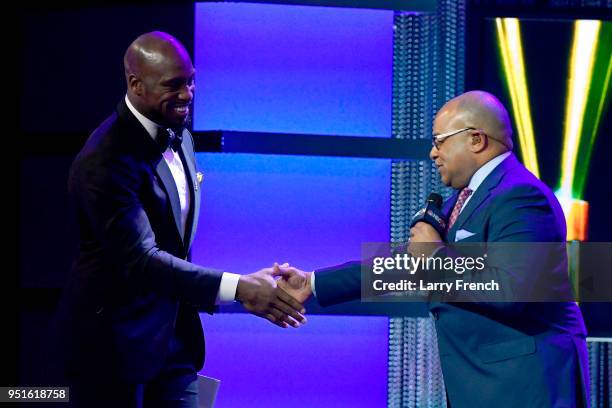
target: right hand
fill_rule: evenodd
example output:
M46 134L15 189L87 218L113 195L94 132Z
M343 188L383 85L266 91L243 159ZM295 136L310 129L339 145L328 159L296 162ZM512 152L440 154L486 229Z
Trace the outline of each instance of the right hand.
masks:
M299 302L303 304L307 300L311 297L313 293L311 285L311 276L313 272L305 272L296 268L291 267L287 264L279 265L275 264L274 269L281 278L277 281L277 285Z
M241 276L239 280L236 292L236 300L242 303L245 308L250 312L258 316L262 317L279 326L285 329L289 325L295 327L299 327L301 322L303 325L307 319L302 315L305 311L301 303L297 301L276 284L274 277L279 275L279 272L272 268L265 268L251 274Z

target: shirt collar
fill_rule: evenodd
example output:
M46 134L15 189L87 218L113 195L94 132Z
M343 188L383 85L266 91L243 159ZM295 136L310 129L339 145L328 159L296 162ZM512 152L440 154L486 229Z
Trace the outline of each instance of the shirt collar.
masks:
M134 115L153 139L155 141L157 141L157 136L158 132L161 127L157 124L139 112L132 104L126 93L125 97L125 101L128 108Z
M489 174L502 162L512 153L508 151L495 157L487 162L476 171L471 178L469 183L467 187L475 192Z

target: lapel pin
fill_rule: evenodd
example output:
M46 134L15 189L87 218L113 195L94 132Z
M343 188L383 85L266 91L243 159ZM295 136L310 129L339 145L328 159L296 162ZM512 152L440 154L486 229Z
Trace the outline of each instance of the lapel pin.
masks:
M202 172L198 172L197 171L196 176L197 183L195 183L194 188L196 192L199 190L199 184L201 184L204 176Z

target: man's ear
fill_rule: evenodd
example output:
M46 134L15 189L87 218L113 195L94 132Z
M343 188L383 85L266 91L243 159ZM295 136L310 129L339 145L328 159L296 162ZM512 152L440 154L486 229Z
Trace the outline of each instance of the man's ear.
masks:
M482 131L478 130L474 130L471 135L471 139L470 150L474 152L480 152L486 148L488 143L488 139L484 133Z
M143 85L142 81L133 74L129 74L127 82L128 82L128 86L132 92L133 93L139 96L142 96L143 92Z

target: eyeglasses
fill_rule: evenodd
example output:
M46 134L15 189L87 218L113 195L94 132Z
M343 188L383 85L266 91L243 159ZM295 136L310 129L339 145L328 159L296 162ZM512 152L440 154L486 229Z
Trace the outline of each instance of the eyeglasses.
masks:
M440 146L444 140L450 137L468 130L476 130L476 128L472 127L467 127L461 129L448 132L442 134L434 135L432 137L432 144L435 148L439 150Z

